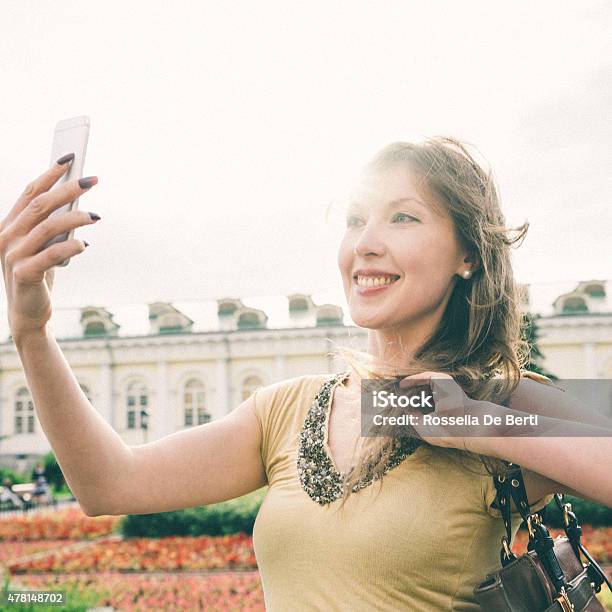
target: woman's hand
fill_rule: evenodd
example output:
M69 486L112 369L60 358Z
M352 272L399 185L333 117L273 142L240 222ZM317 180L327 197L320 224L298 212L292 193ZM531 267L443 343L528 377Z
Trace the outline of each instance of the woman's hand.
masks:
M86 246L82 240L73 239L54 244L43 250L43 245L49 240L74 228L96 222L87 211L75 210L48 218L53 211L78 198L97 182L97 177L89 177L68 181L56 189L49 191L54 184L65 174L73 157L64 156L44 173L28 185L7 215L0 222L0 255L8 303L8 321L14 341L31 333L43 330L50 318L52 311L50 297L54 275L53 267L66 259L83 252Z
M431 388L434 405L434 412L428 414L435 416L443 416L464 417L474 412L475 402L468 397L463 390L449 374L428 371L403 378L399 383L399 387L404 390L417 386L423 386L425 381ZM413 426L421 439L433 445L464 450L470 450L468 446L470 437L466 435L469 425L449 425L423 424L423 417L425 413L415 410L410 410L409 413L414 415L418 418L419 424Z

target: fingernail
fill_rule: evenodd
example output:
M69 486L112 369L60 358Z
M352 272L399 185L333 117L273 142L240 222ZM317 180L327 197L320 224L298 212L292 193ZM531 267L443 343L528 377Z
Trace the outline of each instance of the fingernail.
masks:
M97 213L93 212L90 212L88 213L91 219L95 221L100 220L101 218Z
M61 157L57 160L57 164L62 165L66 164L74 159L75 155L74 153L70 153Z
M93 176L89 177L85 177L78 180L79 186L83 189L88 189L90 188L98 182L98 180L96 176Z

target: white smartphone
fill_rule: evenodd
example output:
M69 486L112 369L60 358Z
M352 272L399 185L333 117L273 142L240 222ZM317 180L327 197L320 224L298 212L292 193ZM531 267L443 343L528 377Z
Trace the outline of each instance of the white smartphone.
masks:
M55 189L67 181L82 178L89 134L90 122L89 116L83 115L76 117L68 118L58 122L55 127L52 147L51 164L64 155L73 152L75 156L68 170L53 188ZM50 246L73 238L74 228L67 232L56 236L43 245L43 250ZM51 213L49 217L62 214L78 208L78 198L64 205ZM65 266L69 264L70 257L56 266Z

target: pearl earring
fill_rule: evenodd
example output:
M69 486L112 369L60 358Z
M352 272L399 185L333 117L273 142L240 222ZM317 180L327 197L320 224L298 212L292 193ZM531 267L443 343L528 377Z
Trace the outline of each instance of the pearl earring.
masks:
M466 279L469 279L471 276L471 271L467 270L466 269L463 273L463 277Z

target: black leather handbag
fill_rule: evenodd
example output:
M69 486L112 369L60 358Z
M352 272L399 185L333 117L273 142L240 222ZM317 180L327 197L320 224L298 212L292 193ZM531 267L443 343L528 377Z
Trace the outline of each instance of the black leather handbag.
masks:
M486 575L485 579L473 588L473 593L482 609L488 612L594 612L606 612L601 602L595 597L604 581L612 592L612 585L601 568L586 550L581 541L581 528L569 503L565 503L563 494L555 493L554 498L563 515L564 536L559 535L554 540L543 523L546 508L532 514L527 499L521 467L510 462L504 462L511 468L507 477L495 476L496 502L504 522L506 533L502 538L502 547L500 551L501 568ZM526 553L518 558L511 550L511 527L510 498L511 496L528 530L529 539ZM581 554L585 556L586 562L582 563Z

